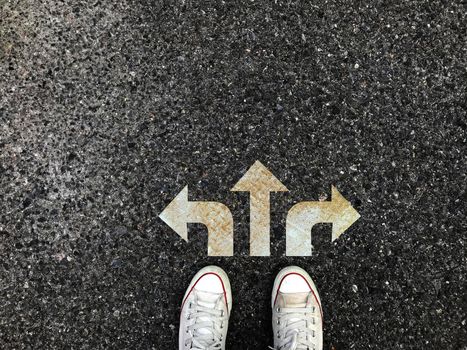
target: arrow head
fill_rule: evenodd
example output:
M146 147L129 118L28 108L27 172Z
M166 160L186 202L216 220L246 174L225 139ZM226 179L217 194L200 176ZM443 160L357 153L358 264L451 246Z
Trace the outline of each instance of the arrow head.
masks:
M332 231L332 242L336 239L352 225L356 221L360 218L360 214L352 207L351 203L344 198L337 189L336 187L332 186L332 201L333 211L336 216L333 222Z
M282 184L260 161L256 161L230 191L251 192L284 192L289 190Z
M183 239L188 243L188 235L187 220L190 208L190 204L188 201L188 186L185 186L180 192L169 204L163 211L159 216L165 223L169 226Z

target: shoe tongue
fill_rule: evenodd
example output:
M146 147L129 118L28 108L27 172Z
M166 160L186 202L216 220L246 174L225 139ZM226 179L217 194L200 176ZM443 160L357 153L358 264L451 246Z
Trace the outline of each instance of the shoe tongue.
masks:
M296 293L283 293L279 292L278 300L276 305L283 308L304 308L310 306L310 292ZM286 349L290 349L297 350L307 349L307 347L302 346L297 343L297 334L295 334L291 343L287 344ZM288 324L296 322L301 320L298 318L291 318L288 320Z
M196 292L198 303L202 306L212 308L214 308L219 298L219 294L216 294L197 290Z
M196 293L197 299L197 304L200 306L213 309L216 308L220 295L207 292L199 291L197 289ZM208 329L206 328L201 328L196 330L196 332L202 335L211 334L213 333ZM201 322L207 322L211 321L209 317L200 317L199 320ZM207 341L206 346L208 346L209 345Z
M302 293L280 293L280 298L278 298L278 303L280 307L293 308L303 308L307 306L309 298L310 293L306 292Z

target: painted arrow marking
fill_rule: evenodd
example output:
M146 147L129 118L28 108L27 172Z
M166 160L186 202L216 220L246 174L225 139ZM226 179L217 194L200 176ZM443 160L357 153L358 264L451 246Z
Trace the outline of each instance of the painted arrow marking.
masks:
M230 211L228 207L221 203L215 202L194 202L188 201L188 186L186 186L169 204L159 216L164 222L168 225L182 238L188 242L188 223L200 223L206 225L208 232L208 256L233 256L233 219Z
M270 192L289 191L265 166L257 160L231 190L232 191L250 192L250 256L270 256Z
M294 205L288 212L286 222L286 256L311 256L312 249L311 240L311 230L314 225L320 223L332 223L332 242L336 239L361 216L338 191L333 185L332 187L332 197L331 201L321 202L301 202Z

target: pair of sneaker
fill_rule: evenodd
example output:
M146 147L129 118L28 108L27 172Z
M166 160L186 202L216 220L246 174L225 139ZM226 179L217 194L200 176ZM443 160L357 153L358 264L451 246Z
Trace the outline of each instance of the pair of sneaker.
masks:
M307 272L297 266L290 266L280 271L275 280L273 288L271 301L272 311L272 322L274 337L274 350L322 350L322 311L320 299L315 285ZM214 266L209 266L202 269L194 276L185 294L182 305L179 334L179 350L224 350L226 339L229 319L232 308L232 296L230 283L226 273L221 268Z

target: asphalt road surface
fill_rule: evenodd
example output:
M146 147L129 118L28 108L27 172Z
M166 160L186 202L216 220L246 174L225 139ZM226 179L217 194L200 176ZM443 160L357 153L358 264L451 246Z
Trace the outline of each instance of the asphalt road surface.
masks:
M467 9L462 1L214 1L0 0L0 349L177 349L179 307L186 286L197 270L208 264L218 264L229 274L235 296L227 349L263 349L272 344L269 298L275 273L290 263L306 268L318 286L324 309L325 349L467 349L466 245ZM285 215L296 201L329 199L334 184L362 216L337 240L331 243L331 225L317 225L312 230L314 250L311 257L285 257ZM235 219L234 257L207 257L207 231L199 224L189 225L190 243L184 241L157 216L186 184L192 201L219 201L229 206ZM249 257L249 194L229 191L255 161L260 160L291 192L271 195L271 257Z

